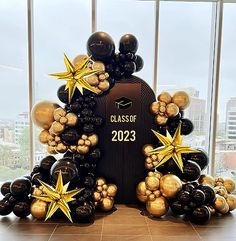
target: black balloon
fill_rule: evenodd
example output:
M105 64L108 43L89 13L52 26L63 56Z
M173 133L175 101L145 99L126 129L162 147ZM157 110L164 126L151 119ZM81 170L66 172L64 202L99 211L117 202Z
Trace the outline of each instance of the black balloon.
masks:
M195 187L192 183L188 183L184 185L183 185L182 189L185 191L190 192L188 193L192 193L192 192L195 188Z
M32 184L37 186L41 185L39 181L39 180L44 181L45 181L45 177L42 173L38 172L39 173L34 173L32 177Z
M185 164L183 170L182 177L183 181L193 181L197 180L200 176L201 174L201 170L199 166L199 165L192 161L187 160Z
M136 71L136 64L132 61L126 61L124 64L123 68L124 72L124 73L126 76L130 76L132 74Z
M189 192L187 191L182 191L184 190L180 191L178 194L178 197L177 198L180 203L184 205L189 204L189 203L191 200L191 196Z
M57 95L60 101L66 104L68 103L69 99L69 93L68 88L66 91L65 88L67 86L63 85L60 87L59 88L57 92Z
M31 178L35 173L37 173L41 171L39 165L35 165L31 174Z
M115 50L115 46L114 42L110 36L107 33L103 32L94 32L89 38L87 42L87 51L88 55L94 57L92 58L96 60L100 60L104 61L108 59L114 54Z
M198 188L199 189L205 194L205 204L211 204L215 201L216 197L216 195L214 189L207 185L199 185Z
M93 196L93 191L91 189L87 188L85 189L83 189L77 196L77 201L81 204L85 202L86 201L87 201L91 200L92 194Z
M51 167L57 160L56 161L55 157L51 156L47 156L41 160L40 163L40 167L42 171L43 172L47 173L49 172Z
M79 140L79 136L80 137L76 129L74 128L67 128L67 130L66 128L62 134L61 133L61 138L62 142L66 145L76 145L78 140Z
M10 193L10 187L11 183L12 182L8 181L4 183L3 183L1 187L1 193L4 197L7 193Z
M101 156L101 150L98 148L94 149L91 153L90 151L89 157L92 159L96 160L100 158Z
M28 202L19 202L16 204L15 205L13 209L13 213L17 216L21 218L23 218L27 217L30 213L30 203Z
M181 134L184 135L189 135L194 129L193 123L188 119L182 119L181 122L182 120L181 129Z
M96 180L94 176L92 175L87 175L89 176L85 176L84 181L84 186L89 188L93 188L95 186L96 182Z
M200 206L202 207L197 207L189 216L190 221L197 224L204 224L208 222L210 220L211 214L208 208L206 207L208 206Z
M10 214L12 212L13 208L12 204L8 201L6 200L1 200L0 203L0 215L4 216Z
M122 36L119 42L119 50L120 52L125 54L130 52L132 53L136 53L136 52L138 48L138 41L134 35L130 34L125 34L127 35Z
M202 171L203 170L207 167L209 163L209 159L207 155L203 150L198 150L201 152L195 153L189 153L187 156L188 159L193 161L197 163L200 167Z
M53 182L56 183L58 178L59 173L61 170L63 179L64 184L69 182L74 183L78 181L79 181L79 173L75 163L70 160L72 159L68 158L64 158L55 162L51 168L50 172Z
M203 191L199 189L195 189L192 193L192 201L195 203L199 206L204 204L205 200L205 195Z
M87 134L89 134L93 132L94 132L95 128L93 124L84 124L83 128L83 132Z
M86 204L77 208L75 213L75 217L77 221L77 222L82 223L89 223L93 221L95 212L93 206L89 204Z
M183 208L183 207L179 201L176 201L170 204L170 207L172 211L175 215L181 215L185 214L185 212Z
M31 187L32 186L30 181L26 178L23 177L21 178L16 179L11 183L10 187L10 191L14 196L18 196L27 195L30 193Z
M142 57L138 55L136 55L135 63L136 65L136 72L137 72L141 70L143 68L144 64Z

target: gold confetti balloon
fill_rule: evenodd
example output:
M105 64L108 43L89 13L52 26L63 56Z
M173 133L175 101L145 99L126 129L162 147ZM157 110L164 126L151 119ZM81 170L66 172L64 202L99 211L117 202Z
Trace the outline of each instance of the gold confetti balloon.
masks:
M226 199L226 201L229 206L229 211L231 211L235 209L236 207L236 197L233 195L229 194Z
M189 106L190 102L190 98L188 94L184 91L179 91L175 93L172 98L172 102L176 104L179 108L179 109L183 110L187 108Z
M46 217L47 212L48 208L48 204L46 202L39 200L38 201L37 199L33 201L30 208L31 214L33 217L39 220L44 220Z
M182 189L182 183L180 179L176 176L172 174L168 174L163 176L160 178L160 190L163 196L167 198L174 198L178 192Z
M200 176L199 180L198 180L200 184L202 184L206 185L206 184L211 186L214 187L215 185L215 180L212 176L203 174L203 175Z
M167 92L163 92L158 96L158 100L162 102L165 102L166 104L170 103L172 98L171 99L171 95Z
M54 120L54 110L58 108L59 106L58 104L51 102L47 101L43 101L38 103L32 108L31 115L32 119L35 125L36 125L44 129L48 130L51 126Z
M113 209L114 204L114 200L110 198L106 197L107 198L103 198L100 203L100 206L101 210L105 211L109 211Z
M164 215L168 212L169 206L167 200L162 196L157 198L153 201L147 201L146 206L147 211L152 215L156 217L160 217Z
M222 180L224 180L223 184L226 189L228 193L231 193L235 191L235 183L232 178L229 178L227 177Z

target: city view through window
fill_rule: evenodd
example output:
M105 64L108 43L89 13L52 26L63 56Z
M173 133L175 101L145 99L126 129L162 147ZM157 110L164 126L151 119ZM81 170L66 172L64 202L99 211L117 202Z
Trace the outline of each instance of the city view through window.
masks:
M208 120L207 106L211 33L212 3L193 3L166 1L160 3L160 17L158 71L158 93L165 90L172 93L177 90L186 90L191 97L191 104L184 115L191 120L195 127L194 132L184 139L186 144L207 150L207 142L209 125ZM27 24L27 1L5 0L0 2L0 32L5 33L1 38L0 75L1 82L0 109L0 182L29 173L29 118L28 95ZM55 8L55 1L35 0L34 25L35 79L35 101L50 100L58 102L56 94L61 82L48 77L46 74L64 70L63 52L66 52L71 59L81 53L86 53L86 41L91 32L91 1L58 0ZM220 88L219 93L215 165L216 169L216 175L225 175L236 178L236 72L234 65L236 53L235 41L236 11L236 4L225 4L224 9ZM121 0L117 1L97 0L97 29L108 32L118 42L120 36L128 32L136 35L139 40L140 55L144 57L145 67L138 75L153 86L154 37L155 29L155 4L151 1ZM38 163L46 154L46 148L37 141L37 134L39 130L35 128L35 151L34 164ZM72 13L62 21L61 16L66 14L64 10L69 1ZM130 19L128 9L134 9ZM138 18L148 11L145 18ZM51 12L54 8L53 18L51 20ZM77 13L78 8L84 10ZM69 34L73 31L73 37ZM44 27L47 21L47 28ZM129 19L128 24L125 19Z

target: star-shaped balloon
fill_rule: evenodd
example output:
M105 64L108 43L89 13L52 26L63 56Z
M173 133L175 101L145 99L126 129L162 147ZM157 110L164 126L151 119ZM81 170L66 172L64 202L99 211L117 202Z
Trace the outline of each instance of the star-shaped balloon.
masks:
M75 200L74 196L83 190L81 189L77 189L69 191L67 191L69 185L69 181L67 184L63 185L63 184L62 174L60 170L57 181L56 186L55 188L40 180L39 181L43 188L42 187L43 194L39 195L41 196L35 195L31 195L34 197L39 200L44 201L50 203L48 209L46 216L45 221L50 218L51 218L54 213L59 209L64 213L71 222L73 222L70 213L70 209L68 203L74 200Z
M183 138L181 135L181 124L179 124L177 128L173 137L172 137L168 131L166 132L166 136L163 135L153 130L152 131L158 139L163 145L163 146L156 148L149 152L149 154L156 154L158 157L159 162L156 166L156 168L168 161L168 160L172 158L182 173L183 171L183 162L181 154L188 153L195 153L199 152L199 151L190 147L182 145Z
M64 61L67 71L67 72L56 73L54 74L49 74L49 75L57 78L58 79L63 79L67 81L65 89L66 91L68 88L69 94L69 101L70 103L76 89L77 88L83 95L83 88L90 90L92 92L97 93L96 89L89 84L86 80L86 78L97 73L99 71L95 70L93 70L87 66L91 60L90 57L87 57L82 60L78 65L79 66L74 66L72 63L64 53Z

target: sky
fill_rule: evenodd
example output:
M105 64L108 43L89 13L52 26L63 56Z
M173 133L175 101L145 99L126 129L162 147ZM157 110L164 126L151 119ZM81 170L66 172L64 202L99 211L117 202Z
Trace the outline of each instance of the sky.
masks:
M158 70L158 88L159 92L165 89L193 87L200 91L200 98L207 99L211 29L212 3L162 2L160 8L160 20ZM91 0L34 0L34 56L35 100L39 101L44 99L57 101L56 93L59 86L64 82L48 77L47 74L64 71L63 53L66 53L72 60L76 55L86 53L86 42L91 33ZM7 118L15 118L17 114L28 109L27 44L27 9L26 0L0 0L0 81L1 85L0 100L0 119ZM97 0L97 30L106 32L110 34L118 46L119 39L123 34L130 33L134 34L139 40L139 48L137 53L143 57L145 65L142 71L136 74L152 85L153 79L154 38L155 28L155 6L153 1L121 0ZM224 11L220 90L219 101L219 115L220 121L224 121L226 103L230 97L236 96L236 71L235 64L236 48L235 44L236 36L236 4L225 4Z

